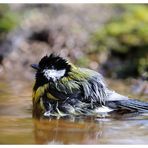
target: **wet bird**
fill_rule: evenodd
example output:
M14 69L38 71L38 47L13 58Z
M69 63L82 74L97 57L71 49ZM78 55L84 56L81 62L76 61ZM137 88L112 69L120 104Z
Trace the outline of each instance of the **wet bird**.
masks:
M33 89L33 116L44 116L48 117L53 116L66 116L70 115L79 116L103 116L112 112L120 112L124 111L128 113L134 112L143 113L148 112L148 102L144 102L129 98L125 96L119 94L114 91L110 90L105 83L102 75L95 71L85 68L81 68L74 65L65 59L55 54L51 54L43 57L38 64L32 64L31 66L36 70L35 83Z

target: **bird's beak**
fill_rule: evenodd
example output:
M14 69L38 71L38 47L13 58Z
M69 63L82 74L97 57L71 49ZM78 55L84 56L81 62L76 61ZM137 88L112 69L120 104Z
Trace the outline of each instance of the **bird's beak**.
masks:
M38 64L31 64L31 67L37 70L39 70L39 68Z

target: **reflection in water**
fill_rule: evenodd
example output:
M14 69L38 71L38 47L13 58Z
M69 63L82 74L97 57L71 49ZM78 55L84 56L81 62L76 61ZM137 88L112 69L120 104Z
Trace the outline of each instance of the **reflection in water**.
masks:
M81 120L74 121L59 119L46 120L42 119L44 120L35 120L34 125L35 123L35 138L37 143L40 144L46 143L51 144L95 144L99 143L99 139L102 135L103 127L103 123L101 123L95 124L95 123L90 121L88 122Z

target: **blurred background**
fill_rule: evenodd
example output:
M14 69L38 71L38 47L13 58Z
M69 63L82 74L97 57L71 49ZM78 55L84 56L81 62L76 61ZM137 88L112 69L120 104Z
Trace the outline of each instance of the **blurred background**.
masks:
M132 89L137 93L148 93L147 87L145 83L148 79L148 9L148 5L144 4L1 4L0 7L0 77L11 80L31 80L34 78L33 71L30 67L30 63L35 63L39 61L41 57L52 52L58 53L64 57L69 58L74 63L82 67L87 67L98 71L106 77L113 79L127 79L135 85Z
M78 66L85 67L98 71L104 76L110 88L124 95L148 101L148 29L148 4L0 4L0 122L1 132L0 139L0 143L15 143L19 138L21 143L25 142L25 140L32 143L30 140L32 135L26 131L27 125L23 123L28 123L31 117L32 100L31 96L35 73L30 66L33 63L38 63L41 58L45 55L53 52L57 53L66 58ZM20 136L20 129L15 128L17 124L22 126L24 129ZM14 129L11 133L9 130L9 135L7 134L12 120L14 124L12 124L11 130ZM32 130L32 125L30 120L29 122L29 128ZM26 118L20 120L21 117ZM12 140L12 134L14 137ZM20 138L22 136L22 142Z

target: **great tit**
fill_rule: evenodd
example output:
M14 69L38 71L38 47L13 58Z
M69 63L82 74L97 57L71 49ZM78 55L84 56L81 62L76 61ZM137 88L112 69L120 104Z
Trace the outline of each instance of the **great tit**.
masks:
M105 83L102 75L95 71L85 68L77 67L65 59L55 54L50 54L49 56L45 56L40 60L39 64L32 64L31 66L36 70L36 74L35 83L33 89L33 116L49 116L47 117L54 116L65 116L70 115L81 116L99 116L103 114L108 114L115 111L138 112L148 112L148 102L144 102L133 99L129 99L128 97L121 95L109 89L108 88Z

